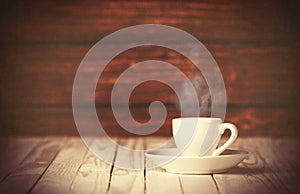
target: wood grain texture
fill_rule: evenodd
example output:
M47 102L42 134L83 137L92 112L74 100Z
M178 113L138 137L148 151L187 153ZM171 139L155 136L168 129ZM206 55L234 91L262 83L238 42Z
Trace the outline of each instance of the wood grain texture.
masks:
M23 160L13 172L1 182L0 187L0 193L9 193L7 192L16 193L27 193L24 191L29 191L33 186L45 172L52 161L56 156L60 149L61 144L64 142L64 138L60 138L56 139L52 138L46 138L40 141L32 147L30 151ZM16 148L16 151L19 151L19 154L22 155L22 148ZM27 146L32 145L33 142L27 141ZM14 160L10 161L13 162ZM40 139L35 139L38 140Z
M299 156L291 153L297 152L297 148L300 142L295 139L291 139L288 144L282 139L273 140L271 139L263 139L261 144L259 140L254 141L250 139L246 139L243 143L244 143L244 149L253 150L254 154L256 154L261 157L262 161L262 167L261 171L264 172L259 175L253 175L248 177L251 183L256 185L256 191L262 191L266 193L297 193L298 190L299 192L300 186L296 183L300 181L299 177L300 171L298 167L299 165ZM255 153L253 149L259 150L259 154ZM251 163L249 164L245 163L245 166L250 167ZM263 143L265 146L261 148Z
M191 34L203 43L213 55L218 64L226 86L229 108L227 112L229 120L241 126L243 135L271 135L278 136L285 135L292 136L300 133L296 131L299 102L300 24L299 3L295 1L245 1L241 0L233 1L226 0L201 2L191 1L153 1L149 2L129 1L90 1L83 4L79 1L54 1L46 0L41 2L31 1L0 1L0 135L76 135L75 125L71 118L72 86L77 68L87 51L98 41L105 36L122 28L134 25L150 23L174 26ZM141 47L123 52L110 63L99 80L94 99L86 98L81 103L96 101L97 106L110 107L110 92L118 76L127 68L142 60L156 59L170 63L179 68L200 86L199 95L200 101L209 94L204 80L186 58L171 50L151 47ZM145 105L154 100L160 100L169 105L179 103L174 91L164 85L152 81L139 86L132 94L130 102L134 111L139 112L139 107ZM159 74L170 79L173 83L181 84L177 77L150 66L146 73ZM115 135L129 135L125 133L115 132L114 128L120 130L109 112L104 116L109 119L105 121ZM169 126L165 126L157 135L169 135ZM134 78L128 78L123 84L124 88L134 82ZM85 73L88 77L92 75L96 68L91 68ZM172 44L187 46L178 40L172 40ZM123 90L117 95L124 100ZM147 115L140 119L148 119ZM136 31L137 34L144 31Z
M62 148L53 161L47 169L47 170L33 188L32 193L67 193L71 186L71 184L78 172L79 167L82 163L83 158L87 152L87 148L83 143L81 139L75 138L69 138Z
M7 35L0 38L4 42L14 41L25 42L55 43L64 42L87 42L96 40L110 32L126 26L143 23L162 23L182 28L191 32L199 38L222 41L226 40L237 41L275 41L279 39L286 39L291 41L299 38L296 34L299 30L295 24L299 24L297 20L297 6L279 1L274 2L264 1L256 3L240 1L230 2L226 1L206 2L202 3L192 2L180 2L174 3L153 1L155 2L145 2L127 1L121 3L117 1L113 2L100 2L92 1L84 5L79 1L70 3L66 2L58 2L45 1L37 3L38 2L19 3L14 6L3 6L4 10L2 16L1 24L8 27L2 30L2 35ZM278 10L282 11L281 16L277 15ZM271 34L270 30L277 33ZM8 19L10 23L5 23ZM202 30L198 30L201 25Z
M106 161L100 160L100 158L96 155L90 151L86 155L78 171L77 175L74 180L71 186L70 193L106 193L109 187L112 167L116 153L116 147L113 148L105 146L107 140L99 138L94 138L91 143L91 145L94 149L104 151L107 157Z
M1 133L7 135L12 135L16 134L23 135L39 135L43 136L50 135L79 135L74 122L71 108L67 107L62 107L58 108L54 107L48 108L29 108L23 107L4 110L0 110L2 117L0 121L2 128ZM298 123L299 115L300 115L298 110L293 108L273 107L228 107L225 121L231 122L235 124L239 127L239 136L272 136L276 137L285 136L290 136L299 137ZM99 118L104 129L109 135L116 136L132 136L133 134L126 131L118 125L110 108L104 107L98 107L97 110ZM180 116L179 110L173 106L167 106L168 113L167 118L162 127L153 135L166 136L171 136L171 119ZM137 121L142 122L148 121L149 117L148 110L148 106L144 107L134 107L130 109L133 116ZM90 127L94 122L87 118L83 121L86 123L86 127ZM120 107L120 111L124 118L128 117ZM208 116L211 114L207 113L202 116ZM159 120L154 121L159 123Z
M211 175L196 176L192 175L181 175L180 178L180 180L183 190L184 193L198 194L215 193L215 194L219 193L217 186L215 184Z
M117 154L114 163L114 167L111 173L111 178L109 187L107 191L112 194L117 193L144 193L145 184L144 181L144 153L137 153L120 151L120 146L125 147L130 150L143 150L144 146L143 139L139 138L124 138L117 141L119 146L117 150Z
M299 158L297 155L291 154L297 152L296 150L300 143L295 139L290 139L288 144L284 139L279 139L257 138L255 139L247 138L245 139L240 139L237 144L239 149L248 150L251 154L249 158L243 161L238 167L234 168L226 174L215 174L213 176L216 181L221 193L231 193L237 191L244 193L296 193L299 191L299 187L297 183L299 180L299 168L295 167L298 166ZM290 169L294 169L291 172Z
M22 157L21 162L16 163L10 174L0 181L0 193L34 193L43 191L43 193L56 193L61 190L65 193L122 193L126 192L135 193L236 193L299 193L299 157L298 153L299 141L294 138L238 138L231 148L250 151L250 156L237 166L233 168L226 173L209 175L183 175L168 173L161 168L151 169L147 169L144 171L133 171L121 169L111 165L118 160L130 161L133 167L138 162L144 162L143 158L127 156L121 153L113 147L107 148L105 140L99 138L88 141L88 144L97 149L107 151L108 157L112 160L110 164L106 164L99 158L93 154L87 151L85 145L81 142L80 138L67 138L65 142L63 138L52 137L44 138L36 138L25 137L5 139L0 138L0 145L7 144L22 145L23 147L16 147L10 152L26 153ZM146 137L148 138L121 138L116 141L127 147L151 148L152 149L162 145L168 138ZM16 157L8 157L0 159L6 163L1 162L0 170L9 167L9 163L14 163ZM24 151L31 145L29 151Z
M204 175L198 176L192 175L188 175L169 173L164 170L165 169L159 168L154 168L146 170L146 193L196 193L204 194L207 193L219 193L211 175ZM170 142L169 145L164 145L167 140L166 138L146 138L145 141L147 150L156 149L162 146L167 147L175 147L174 142Z
M146 172L146 193L156 193L160 194L167 193L183 193L183 190L181 181L180 176L176 174L166 173L164 169L160 168L154 168L152 169L148 169ZM157 149L160 147L165 143L166 143L166 139L164 138L149 138L149 137L145 139L146 150Z
M243 173L244 168L240 167L242 165L240 164L239 163L238 167L232 169L228 172L224 174L215 174L214 173L213 178L215 181L220 193L231 193L235 192L251 194L249 193L255 193L255 190L254 185L249 184L248 179L247 180L248 175L247 174L246 175L247 169L245 173ZM242 149L241 144L242 144L242 140L238 138L235 142L231 147L235 148L236 149ZM256 165L254 162L253 166L253 170L254 172L259 169L261 164ZM250 151L251 157L253 157L253 153L251 152ZM242 162L247 161L252 159L246 159ZM250 169L248 173L252 172Z
M19 164L22 163L27 156L30 155L32 149L36 148L36 147L41 140L36 138L17 139L15 138L3 138L3 136L0 140L1 144L0 160L0 183L5 180L8 176L18 168Z
M289 105L294 104L299 100L297 95L299 78L299 70L298 65L300 60L298 55L299 51L299 45L292 43L281 45L272 45L268 44L258 45L247 45L239 43L225 45L220 44L211 44L207 46L217 61L225 83L229 104L241 105L254 104L280 105L285 104ZM59 46L47 45L36 46L24 45L16 50L9 47L1 54L6 61L4 65L0 66L1 80L5 84L0 89L2 106L43 105L71 105L72 90L74 78L79 64L90 46L58 45ZM109 63L99 79L94 100L86 97L82 104L96 100L96 104L110 104L112 86L124 70L140 61L147 60L160 60L171 64L178 68L188 77L198 90L199 100L210 92L203 76L189 60L173 51L159 47L145 47L133 49L122 53ZM166 103L177 103L176 94L166 86L153 82L139 85L132 94L131 104L144 104L152 100L160 100ZM162 71L158 67L147 66L146 70L140 73L144 75L151 74L159 74L172 83L182 85L182 81L178 79L178 74ZM134 77L127 77L122 86L127 87L136 82ZM92 66L84 73L88 78L92 76L97 67ZM117 93L122 100L122 93Z

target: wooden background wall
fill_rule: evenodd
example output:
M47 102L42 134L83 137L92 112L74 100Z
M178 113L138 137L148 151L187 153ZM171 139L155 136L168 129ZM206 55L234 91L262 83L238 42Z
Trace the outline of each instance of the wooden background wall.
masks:
M52 0L54 1L1 1L0 14L0 129L0 135L78 135L73 119L71 101L73 80L78 66L86 53L97 41L116 30L133 25L149 23L170 25L186 31L199 39L209 50L215 58L223 75L227 90L228 103L226 120L239 125L241 136L299 136L299 107L300 25L299 3L291 1L255 1L249 0L188 2L184 1L141 1L89 1L85 2L64 0L64 1ZM109 93L115 79L129 66L141 60L150 59L163 60L177 65L175 59L182 59L184 64L189 62L177 53L162 48L144 47L140 48L146 55L137 54L135 49L124 52L110 63L110 67L101 78L98 85L96 95L97 111L106 131L112 135L130 135L116 124L111 111ZM149 103L153 100L161 100L167 104L168 116L164 126L153 135L171 135L170 119L180 115L174 104L174 93L166 86L155 83L145 83L133 93L130 107L135 118L140 121L145 121L150 117L147 113Z

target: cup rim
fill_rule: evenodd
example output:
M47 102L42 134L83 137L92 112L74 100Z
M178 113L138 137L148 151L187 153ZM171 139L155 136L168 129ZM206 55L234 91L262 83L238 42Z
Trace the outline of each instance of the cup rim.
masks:
M179 117L171 119L176 121L181 120L198 120L213 121L222 121L222 120L221 118L213 117Z

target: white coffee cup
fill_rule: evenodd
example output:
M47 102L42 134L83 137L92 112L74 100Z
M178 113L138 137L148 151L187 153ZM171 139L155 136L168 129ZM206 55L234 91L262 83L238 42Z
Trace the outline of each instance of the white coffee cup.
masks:
M207 155L214 156L220 155L224 151L234 142L237 137L238 133L236 126L230 123L222 123L222 120L220 118L198 117L186 117L182 118L176 118L172 119L172 131L175 142L176 145L181 152L183 156L203 156ZM221 146L217 148L219 142L222 135L228 128L231 132L231 135L227 141Z

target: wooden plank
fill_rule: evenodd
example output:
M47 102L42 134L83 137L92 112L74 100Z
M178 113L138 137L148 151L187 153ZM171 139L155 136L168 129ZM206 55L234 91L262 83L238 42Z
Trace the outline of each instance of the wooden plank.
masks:
M276 139L275 141L273 140L269 146L273 148L271 154L269 153L261 153L267 155L267 157L276 158L272 160L272 168L276 173L276 174L281 180L282 184L278 183L280 185L282 185L282 187L286 187L287 190L292 193L298 193L300 189L299 183L300 179L299 174L300 174L299 163L299 157L298 155L299 151L298 149L300 145L299 139L290 138L288 139L280 138L282 139ZM274 143L276 145L273 147Z
M176 174L167 173L163 170L160 168L157 169L147 170L146 175L146 193L155 193L159 194L170 193L183 193L182 182L181 184L180 176Z
M298 101L295 88L300 79L296 71L299 59L299 46L292 44L275 45L271 44L257 46L234 43L230 46L219 44L213 44L208 47L218 63L224 79L227 90L228 102L232 104L249 104L255 103L272 105L283 104L292 104ZM1 68L2 72L1 79L6 85L0 89L3 101L2 105L8 106L29 105L40 105L44 104L55 105L59 104L71 106L71 99L72 87L76 71L79 64L84 55L90 47L81 45L77 46L33 46L14 46L8 47L3 53L3 57L6 65ZM208 93L206 82L203 77L188 60L173 51L167 50L160 48L156 49L146 48L129 50L121 54L109 64L99 80L95 99L86 97L82 103L90 102L95 100L99 104L106 104L110 103L111 91L114 83L121 73L127 68L140 61L148 59L162 60L176 66L202 89L198 91L199 98ZM175 93L164 85L153 82L149 82L140 86L134 91L131 102L133 104L144 104L150 100L157 99L167 103L176 103L177 99ZM172 73L160 71L162 69L149 66L145 74L151 73L155 74L159 73L173 83L181 83L177 76ZM136 80L132 78L128 78L123 84L125 89ZM89 78L95 68L90 67L86 74ZM63 56L65 52L75 53ZM289 79L279 79L283 76ZM17 98L20 94L24 98ZM278 98L272 98L275 94ZM121 94L120 99L124 99ZM236 56L232 53L238 53ZM284 90L288 92L281 92Z
M116 158L114 164L113 171L112 169L110 184L108 189L108 193L144 193L144 167L143 169L144 163L144 154L134 154L130 153L120 152L120 148L118 146ZM124 146L129 149L139 150L143 148L143 142L142 138L123 138L118 141L118 145ZM126 169L118 167L119 166L125 164L131 169ZM135 168L139 168L142 167L142 170L134 170Z
M55 44L51 45L35 44L6 45L1 47L0 48L4 48L0 55L4 60L5 64L10 64L10 66L0 66L1 70L9 69L14 71L13 73L21 72L28 73L32 72L49 73L62 73L68 70L72 73L75 73L81 61L85 55L94 44L85 43L87 44L72 45L68 44ZM232 42L231 44L217 43L212 43L205 46L212 54L216 60L222 62L218 65L221 67L233 66L239 68L243 65L256 65L261 64L264 66L276 66L290 60L293 64L296 67L298 56L299 45L296 43L280 43L276 44L270 43L263 43L255 45L236 42ZM156 46L145 46L147 45L137 48L133 48L121 53L112 60L104 71L117 73L129 67L140 60L161 59L165 60L167 62L175 65L186 71L191 70L194 68L184 65L190 63L181 54L169 49ZM174 43L169 43L174 47L187 50L188 49L193 49L191 45L176 42ZM109 51L115 47L114 45L105 45L107 49L101 56L105 56L112 53ZM231 63L237 60L242 63L234 64ZM86 69L86 72L90 72L94 69ZM265 59L262 61L258 60L259 57ZM233 53L237 53L239 55L233 55ZM93 62L94 58L89 61ZM276 56L272 56L272 54L276 54ZM271 73L274 69L270 69ZM28 68L29 65L33 68ZM179 59L183 61L178 62ZM255 55L257 58L253 58ZM96 61L101 62L105 61Z
M20 162L16 169L9 174L0 184L0 193L27 193L39 179L43 174L56 155L59 150L60 146L63 142L64 138L53 138L49 137L51 138L46 138L42 140L35 138L23 138L17 141L23 142L22 141L27 143L24 146L26 149L26 145L32 148L28 154L25 149L23 151L21 147L15 149L19 151L18 154L23 155L22 152L26 153L26 157L21 162L17 160L17 162ZM2 167L10 166L10 164L16 162L14 158L4 158L7 159L5 166L4 163L0 165ZM14 152L13 149L9 151Z
M94 149L98 149L106 152L107 159L108 160L104 161L96 155L90 151L89 151L85 157L71 186L70 193L105 193L108 189L110 178L110 174L114 160L116 151L116 147L110 148L112 147L106 147L106 140L99 138L93 139L92 145Z
M298 183L300 179L299 178L300 170L296 167L299 165L299 161L297 155L299 153L298 148L300 144L297 139L260 139L262 140L250 139L249 138L245 140L244 149L255 150L260 157L262 161L260 172L257 176L254 174L248 177L250 183L255 185L256 192L272 193L298 193L300 188ZM252 167L251 163L249 164L246 163L245 166L248 167L248 166Z
M0 157L0 182L4 181L7 177L8 176L17 169L19 165L30 152L31 150L35 148L35 146L39 145L40 140L36 138L27 138L5 137L7 138L2 137L0 143L1 143L0 150L1 148Z
M217 188L213 180L211 175L186 175L169 173L164 170L160 168L156 168L154 169L150 169L146 171L146 181L147 183L146 188L148 193L188 193L218 193ZM169 138L159 138L151 137L146 139L147 149L156 149L164 144ZM167 146L171 146L171 144Z
M19 134L28 135L36 135L40 136L55 135L78 135L72 114L72 109L70 108L21 108L13 109L15 108L11 108L4 110L0 108L1 116L0 123L2 127L0 133L8 135L15 135ZM28 131L28 133L24 132Z
M214 175L214 177L221 193L233 193L237 192L248 193L296 193L299 191L299 187L297 183L299 172L299 170L295 167L298 163L296 155L299 144L298 140L288 139L280 139L276 140L268 138L243 138L240 142L239 148L242 149L247 150L251 153L250 157L239 165L239 167L233 169L226 174L220 175Z
M45 43L62 42L71 42L94 41L112 31L135 24L152 23L161 23L178 27L189 31L193 34L202 39L208 39L236 41L251 41L255 39L258 41L294 40L299 40L297 34L297 10L295 5L278 1L274 2L256 2L256 3L240 1L221 3L212 3L180 2L174 3L168 2L140 3L131 1L124 4L119 2L96 2L94 1L84 6L79 3L61 3L59 7L55 2L18 4L18 6L3 7L1 25L6 27L2 29L1 36L1 42L40 42ZM277 14L279 10L282 14L280 16ZM123 18L122 21L118 18ZM291 12L295 14L288 14Z
M299 44L297 43L299 31L296 27L298 23L294 6L280 2L276 2L271 5L267 2L245 2L239 1L229 3L209 2L205 3L185 2L177 3L163 2L145 3L129 2L124 4L119 2L92 2L84 6L75 3L58 6L54 3L20 4L7 9L4 5L0 24L4 26L1 30L1 55L3 59L1 70L1 81L5 86L0 89L2 105L18 106L23 105L66 104L70 107L72 86L76 69L87 50L98 40L105 35L123 27L143 22L134 23L138 20L154 23L168 23L188 31L205 43L215 57L221 68L226 84L229 102L237 104L261 103L266 104L292 104L298 102L297 87L299 80L297 65L299 61ZM164 93L162 88L152 84L151 90L138 90L136 94L141 98L135 98L134 103L142 103L150 99L146 97L157 93L164 102L174 102L173 95ZM134 55L132 51L128 51L112 65L116 73L123 66L127 67L135 63L135 58L142 59L141 55ZM178 56L171 52L160 52L152 54L158 58L174 62ZM96 101L100 102L109 103L109 93L98 90ZM116 78L109 74L104 78L111 77L102 80L109 90ZM124 15L130 15L131 19L118 23L120 16L125 19ZM282 10L282 15L278 16L278 10ZM79 13L86 13L82 15L78 18ZM122 10L119 5L125 6ZM53 44L43 44L49 42ZM284 77L289 79L280 79Z
M13 108L4 110L0 109L0 115L3 115L0 120L0 124L2 127L0 134L7 135L36 135L40 136L53 135L78 135L74 121L71 108L65 107L57 108L53 107L45 108L25 108ZM299 137L300 134L298 128L299 111L293 108L275 107L233 107L227 106L226 120L239 126L239 136L270 136L274 137L287 136L294 136ZM97 110L99 118L103 127L109 135L118 136L131 136L134 135L121 128L117 123L113 114L109 107L98 107ZM180 116L180 111L174 106L167 106L168 113L167 118L162 127L155 133L153 135L171 136L171 119ZM140 122L148 121L149 117L148 110L148 106L142 107L131 107L131 113L136 120ZM85 119L86 127L91 126L92 121ZM127 116L122 109L118 109L125 119ZM209 111L207 114L203 114L203 116L210 116ZM160 122L159 120L154 122Z
M1 80L4 84L1 99L2 105L21 105L66 104L70 105L72 84L76 69L85 53L92 45L96 41L107 34L123 27L139 23L161 23L173 25L191 33L206 44L221 65L221 70L224 75L226 85L228 89L229 102L238 104L242 103L247 104L255 102L269 104L287 103L292 104L298 102L296 88L299 81L297 70L299 47L297 43L298 37L298 15L296 7L282 2L275 2L271 4L267 2L248 2L239 1L227 3L207 2L203 3L187 2L174 3L166 2L155 2L151 3L129 2L125 3L115 2L92 2L83 6L76 3L64 3L57 7L55 3L12 3L7 7L2 5L1 20L1 47L4 65L1 66ZM130 51L124 53L124 57L116 62L119 67L125 62L126 66L132 65L135 60L128 61L123 58L137 57L142 56L130 55ZM106 92L97 91L97 102L103 102L108 103L110 99ZM173 59L178 57L170 52L155 52L156 57L161 58ZM160 91L162 100L172 103L172 98L164 98L165 94ZM116 78L104 79L109 87ZM146 98L136 98L134 102L139 103L144 102ZM139 91L145 96L153 96L143 91ZM121 15L126 21L119 21ZM281 79L282 76L290 79ZM281 10L281 15L276 14ZM22 94L23 98L17 98ZM146 90L155 93L159 92Z
M211 175L181 175L180 178L183 190L183 193L189 193L199 194L214 193L218 194L219 192L217 187Z
M33 188L31 192L34 193L66 193L69 191L71 184L75 177L82 162L83 158L87 152L87 147L83 144L82 139L69 137L57 156L56 157L41 178Z
M299 164L298 149L300 145L299 139L285 138L276 139L266 138L238 138L231 148L246 150L251 153L250 157L234 168L227 173L212 175L218 187L213 184L212 179L206 176L183 175L173 174L165 172L161 169L157 169L135 172L123 170L116 167L112 169L111 181L109 185L109 180L111 168L102 162L96 157L90 153L87 153L85 147L79 138L70 138L57 157L56 154L59 150L59 145L64 143L63 138L44 138L46 139L28 138L16 139L0 141L0 150L5 152L5 150L13 151L12 147L9 142L16 146L19 139L19 146L31 143L34 146L25 155L18 166L4 179L0 183L0 193L27 193L35 182L38 184L33 188L33 193L38 192L57 193L58 191L76 193L96 193L100 192L115 193L121 192L142 193L214 193L298 193L299 189ZM143 139L125 138L121 139L119 143L130 148L155 148L165 142L166 138L159 138L147 137L145 143ZM140 162L139 157L118 154L115 161L126 160L132 163L132 167ZM97 138L91 146L95 146L100 149L104 149L102 140ZM114 158L114 148L108 148L108 158ZM0 168L5 167L15 160L9 157L5 164L1 163ZM1 155L1 162L5 156ZM7 147L2 147L7 143ZM54 160L50 166L49 165L54 158Z
M146 193L155 193L159 194L168 193L183 193L183 190L180 175L176 174L168 173L166 173L164 169L160 168L154 168L152 169L147 169L146 172ZM160 147L165 143L167 139L165 138L155 138L151 137L153 138L146 138L146 148L147 150L154 149Z
M233 113L235 122L242 125L244 130L240 134L261 135L271 134L284 135L297 135L297 119L299 111L285 109L280 111L281 107L293 107L297 110L299 75L298 77L299 51L299 7L295 2L288 3L277 1L272 3L264 1L256 2L239 0L232 2L223 1L213 2L113 2L102 2L92 1L84 5L78 2L67 3L45 2L37 3L1 2L0 11L0 51L1 64L0 69L0 108L0 124L4 128L0 133L9 134L42 134L68 134L77 135L71 115L70 110L64 110L57 115L68 115L63 118L58 118L59 122L55 120L57 116L51 114L61 107L70 107L72 86L76 70L81 60L90 47L97 41L110 33L122 28L137 24L150 23L161 23L177 27L190 33L206 45L218 62L225 81L229 104L236 106L275 106L275 116L272 116L272 109L253 111L252 107L242 112L245 119L239 118L237 112ZM154 50L142 48L142 54L135 54L134 50L124 52L112 62L101 80L105 87L97 87L96 102L103 106L108 106L110 99L110 90L118 74L125 67L129 67L144 57L153 59L164 59L168 62L181 63L181 57L170 51ZM131 104L144 105L155 98L167 103L176 103L176 98L171 90L154 83L147 84L135 91ZM17 110L13 108L26 106L42 109L49 106L55 108L55 110ZM174 78L165 72L161 72L157 69L150 69L155 73L159 73L163 76ZM112 133L118 135L121 128L113 124ZM169 126L158 134L170 135ZM265 113L271 115L267 122L257 118L265 117ZM188 65L183 65L184 70L194 72ZM44 132L41 128L52 129ZM145 113L142 118L148 118ZM281 115L286 119L280 120ZM291 119L286 115L293 115ZM284 128L290 128L286 130L280 130ZM132 83L130 79L127 84ZM89 101L96 99L85 99Z
M245 194L255 193L255 189L252 187L255 185L250 185L247 179L247 169L241 168L243 169L240 169L241 164L239 164L239 165L228 172L224 174L213 174L213 178L215 181L217 186L220 193L247 193ZM241 144L243 144L244 138L239 138L229 147L236 149L241 149ZM222 139L223 143L226 140ZM237 171L237 173L234 172Z

